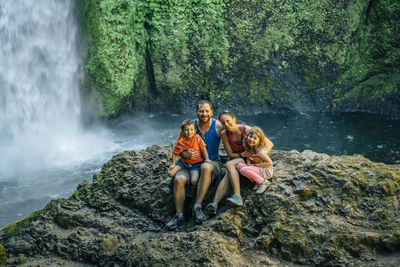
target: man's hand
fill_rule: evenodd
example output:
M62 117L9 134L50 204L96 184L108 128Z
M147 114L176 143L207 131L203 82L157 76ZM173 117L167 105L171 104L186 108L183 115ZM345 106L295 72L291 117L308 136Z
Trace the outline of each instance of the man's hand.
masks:
M197 160L200 156L201 153L199 151L195 151L192 149L188 149L188 150L181 152L180 156L186 159L193 160Z
M175 164L171 164L169 167L170 170L174 168L176 165Z

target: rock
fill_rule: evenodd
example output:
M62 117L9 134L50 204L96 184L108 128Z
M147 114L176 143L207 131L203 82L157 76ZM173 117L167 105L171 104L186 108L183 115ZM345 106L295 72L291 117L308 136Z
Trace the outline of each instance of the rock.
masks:
M271 157L274 162L275 175L270 186L264 194L258 195L251 190L252 184L247 180L241 180L242 197L245 201L244 207L236 209L229 206L222 199L216 216L198 225L190 215L195 191L187 197L185 205L185 222L176 232L168 232L164 224L174 213L172 190L172 179L166 176L169 163L167 159L171 146L153 146L140 152L128 151L115 156L103 166L101 172L93 176L93 182L83 181L69 199L51 200L44 209L35 212L23 220L11 224L0 231L0 264L13 266L21 264L42 265L61 264L75 266L95 265L146 266L162 265L181 266L248 266L292 264L335 266L360 265L396 266L400 264L400 259L397 252L400 247L400 218L399 210L400 182L400 166L372 162L361 156L330 156L310 151L271 151ZM213 197L217 184L213 184L203 204L207 204Z

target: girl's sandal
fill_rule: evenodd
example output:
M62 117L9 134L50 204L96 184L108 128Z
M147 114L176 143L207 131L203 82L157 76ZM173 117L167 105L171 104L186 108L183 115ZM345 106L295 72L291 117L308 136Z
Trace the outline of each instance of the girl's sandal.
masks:
M270 184L271 183L267 180L264 181L264 182L260 184L259 188L257 189L256 194L260 194L265 193L263 192L267 189Z

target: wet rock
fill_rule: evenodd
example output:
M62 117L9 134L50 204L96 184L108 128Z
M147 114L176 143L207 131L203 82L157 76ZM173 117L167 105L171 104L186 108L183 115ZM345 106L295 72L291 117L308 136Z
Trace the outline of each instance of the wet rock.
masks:
M222 199L216 216L200 225L196 224L191 215L191 209L195 195L194 187L190 189L185 204L185 222L177 231L168 232L164 225L168 218L174 214L172 190L172 179L166 175L169 163L168 156L172 146L153 146L140 152L128 151L115 156L103 166L101 172L93 176L93 182L83 181L69 199L53 200L43 209L32 214L25 219L11 224L0 231L0 264L16 265L23 264L49 265L59 263L74 266L94 265L147 266L161 265L188 266L232 266L285 265L287 261L298 264L331 266L368 265L396 266L400 264L400 258L397 252L400 247L400 218L399 213L400 185L400 166L372 162L360 156L330 156L309 151L273 151L270 156L274 162L275 175L270 186L264 194L258 195L251 190L252 184L247 180L241 180L242 196L245 202L244 208L232 208ZM217 185L213 184L206 196L204 205L211 201Z

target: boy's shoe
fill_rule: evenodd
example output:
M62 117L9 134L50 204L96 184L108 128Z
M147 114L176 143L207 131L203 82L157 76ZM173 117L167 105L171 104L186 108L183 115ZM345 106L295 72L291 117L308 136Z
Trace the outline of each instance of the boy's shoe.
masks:
M201 207L196 207L195 209L194 207L192 214L194 218L195 216L196 222L197 223L201 223L207 219L207 217L204 213Z
M183 223L184 222L184 218L185 217L176 215L170 219L166 224L166 226L169 230L173 230Z
M268 180L265 180L264 182L260 184L259 188L257 189L256 194L261 194L269 187L270 183Z
M215 216L216 215L217 207L218 207L216 203L208 203L208 205L206 207L206 212L207 214Z
M227 201L232 204L238 207L242 207L243 205L243 200L241 196L236 194L234 194L229 198L227 198Z

